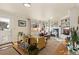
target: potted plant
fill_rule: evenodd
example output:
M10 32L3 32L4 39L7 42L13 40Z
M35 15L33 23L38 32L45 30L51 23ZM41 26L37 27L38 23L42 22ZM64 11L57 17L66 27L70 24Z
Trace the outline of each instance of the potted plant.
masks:
M78 39L77 30L76 31L73 27L73 31L72 29L71 34L72 39L71 42L72 40L73 50L76 50L77 44Z
M32 44L28 47L28 51L30 55L37 55L38 51L37 44L35 43L33 44Z

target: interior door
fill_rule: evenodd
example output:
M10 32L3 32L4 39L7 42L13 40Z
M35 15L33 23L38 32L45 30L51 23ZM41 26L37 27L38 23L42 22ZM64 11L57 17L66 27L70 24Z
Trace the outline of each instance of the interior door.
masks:
M5 18L0 18L0 44L4 44L9 42L10 40L10 30L9 23L9 19Z

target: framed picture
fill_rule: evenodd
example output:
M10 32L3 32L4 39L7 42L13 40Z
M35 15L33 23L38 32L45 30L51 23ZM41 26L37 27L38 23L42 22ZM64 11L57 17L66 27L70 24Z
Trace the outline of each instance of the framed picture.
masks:
M18 26L21 27L26 27L26 21L22 20L18 20Z

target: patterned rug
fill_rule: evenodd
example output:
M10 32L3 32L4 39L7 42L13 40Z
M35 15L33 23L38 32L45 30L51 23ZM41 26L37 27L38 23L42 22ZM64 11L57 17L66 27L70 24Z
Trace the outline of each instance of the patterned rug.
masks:
M12 46L12 44L8 44L0 46L0 55L19 55L19 54Z

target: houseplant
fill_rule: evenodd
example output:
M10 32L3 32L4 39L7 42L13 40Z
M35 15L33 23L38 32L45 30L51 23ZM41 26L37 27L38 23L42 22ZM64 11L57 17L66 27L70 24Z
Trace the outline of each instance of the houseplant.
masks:
M73 31L72 29L71 34L72 39L71 42L72 40L73 50L76 50L77 46L78 38L79 40L77 33L77 29L76 31L73 27Z
M37 45L38 44L34 43L32 44L28 47L28 51L30 55L37 55L38 54L38 50Z

